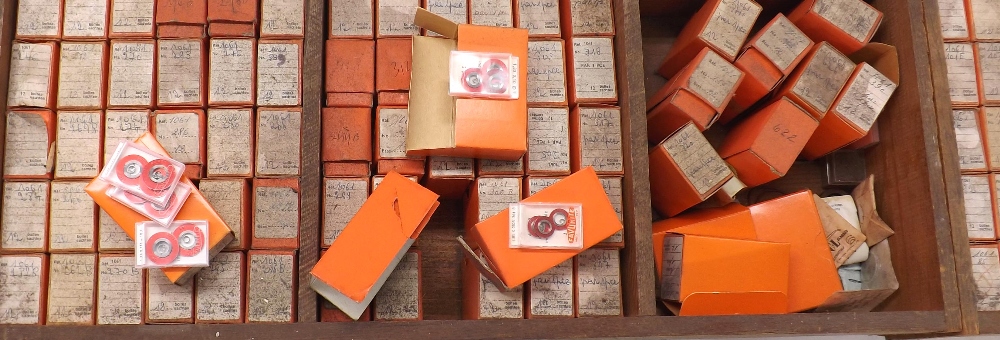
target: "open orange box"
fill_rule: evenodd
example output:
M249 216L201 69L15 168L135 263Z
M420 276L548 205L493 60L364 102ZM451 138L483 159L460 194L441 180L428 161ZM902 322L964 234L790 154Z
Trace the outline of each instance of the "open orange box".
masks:
M235 237L233 232L205 199L198 190L192 190L189 196L180 209L176 217L177 220L205 220L209 223L208 232L208 238L206 244L210 248L209 258L214 257ZM135 223L150 221L146 217L106 195L106 191L112 187L112 185L96 178L84 189L103 210L107 212L131 239L135 240ZM161 269L174 284L182 284L193 278L202 267L173 267ZM135 142L158 154L167 155L166 151L156 140L151 133L147 132L138 138ZM189 178L182 177L181 181L190 186L195 187Z
M390 173L376 188L312 270L311 287L353 319L359 319L396 266L412 245L439 205L437 194L396 173Z
M427 167L426 176L423 182L425 186L445 199L462 199L465 195L470 185L475 180L474 169L474 160L470 158L461 158L432 156L427 159Z
M786 98L782 97L741 122L728 133L718 152L734 169L739 179L751 188L782 177L786 174L819 124L817 120Z
M520 285L551 268L571 259L585 250L597 244L623 228L593 168L588 167L521 201L526 203L535 202L561 202L582 204L584 213L582 219L583 249L540 249L510 248L509 243L508 209L506 209L466 230L465 237L458 237L467 258L503 292ZM482 251L483 257L478 256L470 244Z
M450 53L455 50L461 51L507 53L519 58L522 66L517 68L517 79L527 80L527 67L523 66L527 59L528 34L526 29L478 26L465 24L457 24L423 9L418 9L413 22L419 26L442 35L448 39L418 36L413 37L413 60L409 101L410 117L406 143L407 155L427 155L484 158L503 160L516 160L524 154L527 148L527 86L520 86L518 100L501 100L456 98L449 95L449 67Z
M651 199L654 208L663 215L674 216L708 199L734 178L732 171L694 124L689 122L651 149L649 153Z
M732 203L721 207L697 210L653 223L652 228L653 232L652 238L654 261L658 277L662 274L664 251L664 241L668 233L745 240L756 240L757 236L749 209L738 203Z
M851 54L864 47L871 39L877 30L883 17L882 13L862 0L807 0L800 3L787 17L814 41L826 41L845 54Z
M729 105L735 91L745 78L745 73L708 48L703 48L692 61L646 102L649 109L647 116L648 138L651 143L658 143L690 121L702 131L706 130L719 118L719 114Z
M751 0L708 0L701 8L688 22L677 37L657 73L667 78L671 78L687 65L703 48L710 48L730 62L734 61L762 9L760 5Z

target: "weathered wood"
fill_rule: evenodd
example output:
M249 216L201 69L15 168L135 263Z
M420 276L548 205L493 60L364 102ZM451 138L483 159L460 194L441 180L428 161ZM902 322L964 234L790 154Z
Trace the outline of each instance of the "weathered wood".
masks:
M0 160L4 159L5 148L2 147L6 137L6 126L7 112L6 108L8 89L8 79L11 56L12 44L14 35L16 7L16 0L0 0L0 76L0 107L4 108L3 113L0 117ZM0 175L0 187L3 187L4 179ZM4 203L2 194L0 196L0 207Z
M306 0L306 27L304 43L303 68L303 95L300 192L300 246L298 254L298 293L297 310L299 322L318 322L317 295L308 284L311 280L310 272L318 260L321 235L320 220L322 197L321 199L322 164L320 160L321 144L321 102L323 94L323 73L325 0Z

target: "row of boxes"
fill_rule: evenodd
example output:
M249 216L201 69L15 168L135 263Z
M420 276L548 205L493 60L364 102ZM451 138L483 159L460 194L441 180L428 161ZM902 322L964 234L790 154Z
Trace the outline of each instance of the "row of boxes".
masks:
M21 2L18 7L15 37L21 40L64 40L83 41L122 38L198 38L206 35L214 37L254 37L258 35L262 38L303 38L305 22L305 0L299 0L124 0L33 0Z
M938 0L942 36L945 41L1000 41L1000 22L996 18L1000 17L1000 4L989 0Z
M1000 43L980 42L973 43L967 42L953 42L944 44L945 55L948 79L952 104L956 107L975 107L983 105L1000 104Z

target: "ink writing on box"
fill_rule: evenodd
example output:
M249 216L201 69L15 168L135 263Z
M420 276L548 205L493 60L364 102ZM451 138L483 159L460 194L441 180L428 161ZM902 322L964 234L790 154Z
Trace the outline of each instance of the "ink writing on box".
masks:
M257 97L256 101L259 106L292 106L299 105L301 101L300 95L301 81L300 45L292 43L262 42L258 43L257 64Z
M725 53L728 60L734 59L737 53L742 46L761 10L761 6L750 0L722 0L699 35L699 37Z
M245 224L244 217L244 208L248 202L244 202L244 198L247 197L245 180L241 179L226 180L224 179L202 179L199 183L199 189L206 200L216 211L222 219L234 232L234 239L225 247L228 249L237 248L241 248L242 240L242 228Z
M852 0L848 1L840 0L817 0L812 9L816 13L827 20L859 42L865 42L868 37L877 26L880 15L878 11L859 0Z
M428 158L429 170L429 175L433 177L447 177L451 176L460 177L474 177L474 171L473 166L474 160L471 158L447 157L441 156L432 156Z
M964 175L961 177L965 207L966 225L969 239L983 239L992 240L996 239L993 211L993 202L990 195L990 185L988 177L984 175Z
M252 174L253 151L252 119L253 113L251 109L209 109L207 117L208 122L207 139L207 172L209 177L220 176L248 176Z
M7 115L6 130L6 138L3 169L5 175L32 176L43 176L49 172L49 140L48 127L42 115L29 112L9 111Z
M4 185L2 208L0 216L0 249L10 250L14 249L33 250L44 250L46 243L46 212L48 200L49 182L16 182L6 181Z
M953 103L959 103L963 104L970 103L978 104L979 98L979 93L973 47L972 43L945 43L945 60L947 71L950 94Z
M965 0L939 0L938 5L943 39L968 39L969 35L968 20L966 16Z
M62 5L62 0L37 0L21 2L17 7L16 36L21 37L56 37L60 34L59 25L61 17Z
M508 208L510 204L517 203L520 199L520 178L477 178L478 187L477 190L479 206L478 222L480 222L495 215L500 212Z
M201 115L194 112L178 112L174 113L159 113L155 114L154 127L157 139L170 156L180 162L188 164L200 164L202 156L201 153L201 143L203 139L201 127Z
M406 159L406 143L408 120L408 110L404 108L383 108L378 111L378 150L380 158L393 159Z
M105 114L104 127L103 157L102 162L111 158L121 140L133 141L148 131L149 121L149 111L144 110L134 111L107 110Z
M694 69L688 81L688 87L695 93L705 100L715 108L721 108L730 94L734 92L737 83L742 75L740 70L713 52L708 52Z
M135 257L131 255L113 256L102 254L99 261L97 308L97 324L141 324L142 320L143 300L143 269L135 268Z
M985 169L986 165L985 154L977 116L977 112L973 109L952 110L954 124L955 136L958 149L960 170L980 170Z
M560 41L529 41L528 46L527 97L529 103L566 103L566 85L565 64L563 48L564 44Z
M111 42L111 53L108 106L134 106L147 107L152 105L152 101L155 42L150 41L144 42Z
M101 143L100 139L101 125L101 111L82 111L78 112L62 111L57 114L56 153L55 178L89 178L96 177L100 170L100 151Z
M577 256L576 290L578 298L577 313L581 316L617 316L622 314L621 283L621 276L618 249L591 248Z
M95 305L94 296L96 285L96 254L52 254L50 257L46 317L47 324L92 324L94 319L94 309Z
M99 208L98 219L98 227L99 249L101 252L108 251L117 251L130 250L134 249L134 242L110 216L105 210Z
M63 42L61 45L58 82L57 107L62 108L98 108L103 105L104 77L105 43L79 43Z
M613 14L611 0L569 0L573 35L610 35L614 33L614 29Z
M49 222L50 233L49 238L49 250L93 250L96 245L95 235L96 225L96 206L91 197L83 190L88 182L67 182L57 181L51 183Z
M603 100L617 98L617 94L614 64L614 56L611 38L572 38L575 88L570 91L575 91L576 98L591 100Z
M478 279L479 309L479 319L519 319L523 318L524 309L523 306L523 284L508 290L502 293L488 278L477 272Z
M0 257L0 324L40 324L42 320L41 313L41 297L43 293L41 289L44 284L42 280L45 263L44 255L5 255Z
M971 253L972 273L975 280L977 307L978 311L996 311L1000 310L1000 288L997 284L1000 279L1000 257L998 257L998 250L996 244L987 246L974 246L970 248Z
M519 0L517 3L519 7L518 16L519 20L518 27L528 29L530 37L539 36L558 36L560 33L560 23L559 0Z
M189 281L182 285L177 285L172 283L161 270L147 270L147 298L146 307L147 319L154 321L184 321L191 320L193 316L193 293L193 283Z
M719 156L698 129L692 124L688 124L680 130L676 132L662 144L667 153L695 189L699 195L705 195L732 175L730 168Z
M471 0L469 5L470 7L470 23L474 25L501 27L513 27L513 15L512 0Z
M63 37L104 37L106 33L106 20L108 12L108 1L102 0L98 1L88 0L65 0L63 31Z
M994 107L984 107L982 110L986 125L984 129L986 134L984 137L988 146L989 162L992 168L1000 167L1000 108Z
M374 302L374 320L417 320L421 318L420 275L420 255L416 252L407 252L396 266L375 297Z
M211 39L209 66L209 104L236 103L253 103L254 98L253 69L255 47L252 39Z
M299 229L299 194L297 190L291 187L275 186L259 186L255 188L254 211L254 225L253 232L255 238L280 239L294 239L298 237Z
M978 51L978 57L980 77L982 84L983 99L988 103L992 103L1000 101L1000 43L990 43L982 42L976 44Z
M54 43L28 43L14 42L11 49L11 57L8 94L8 106L13 107L18 106L49 107L49 98L56 93L49 93L51 82L57 81L51 78L54 66Z
M120 0L116 0L112 2L110 29L112 35L143 33L147 33L151 36L153 29L153 17L155 4L154 0L130 0L126 1Z
M621 114L620 109L616 107L578 107L578 115L579 128L580 158L580 169L591 165L597 173L620 173L624 171L622 141Z
M896 84L867 64L863 64L854 81L850 83L836 107L836 111L862 131L867 132L872 126L896 88Z
M784 70L790 67L801 54L810 46L811 40L783 15L778 15L754 43L754 47L759 51L780 69Z
M367 199L368 195L368 181L363 178L326 178L324 182L323 244L323 247L330 247Z
M844 84L851 75L856 65L828 44L821 44L811 58L801 75L796 81L792 88L792 92L800 97L822 115L826 113L841 90Z
M262 0L261 5L260 18L261 16L260 31L262 36L276 35L287 36L295 36L300 37L304 35L305 1L301 0Z
M569 118L568 108L528 108L528 172L538 171L543 172L568 173L570 171Z
M531 316L563 316L570 317L574 316L573 277L573 260L570 259L540 274L531 280L529 284L529 311Z
M257 138L255 163L257 176L268 175L277 176L298 175L300 171L300 152L302 112L297 109L293 110L281 109L259 109L257 120Z
M293 322L295 312L293 305L295 297L294 288L295 272L293 251L287 254L253 253L249 254L249 265L247 299L247 322Z
M201 41L196 39L187 39L183 40L158 40L159 46L157 84L158 103L162 105L181 104L196 104L200 105L203 101L202 79L204 74L203 66L204 58Z
M375 16L378 20L378 34L380 37L387 36L405 36L416 35L420 33L420 28L412 22L416 12L416 8L420 7L420 1L416 0L383 0L377 1L378 7L378 11Z
M332 0L330 4L330 24L329 31L331 37L363 36L370 37L374 34L373 18L374 19L373 0Z
M212 258L210 265L198 272L195 282L196 290L196 319L200 321L241 321L243 313L243 261L243 252L222 252Z

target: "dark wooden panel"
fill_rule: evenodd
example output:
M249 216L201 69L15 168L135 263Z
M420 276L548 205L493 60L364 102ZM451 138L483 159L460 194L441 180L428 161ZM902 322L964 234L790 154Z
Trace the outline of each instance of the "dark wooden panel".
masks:
M0 117L0 162L4 159L5 148L2 147L5 140L6 132L6 121L7 117L6 110L8 90L8 78L11 55L11 51L14 34L16 7L16 0L0 0L0 107L4 108L3 113ZM0 187L1 189L5 180L0 175ZM3 203L3 195L0 195L0 207ZM0 173L2 173L2 164L0 164Z
M320 232L321 192L322 164L320 160L321 130L321 102L323 94L323 85L324 17L326 0L306 0L306 27L304 43L303 78L303 123L302 127L300 195L301 199L300 216L300 247L298 256L299 280L297 307L299 322L317 322L317 295L309 285L311 278L310 272L318 260Z

